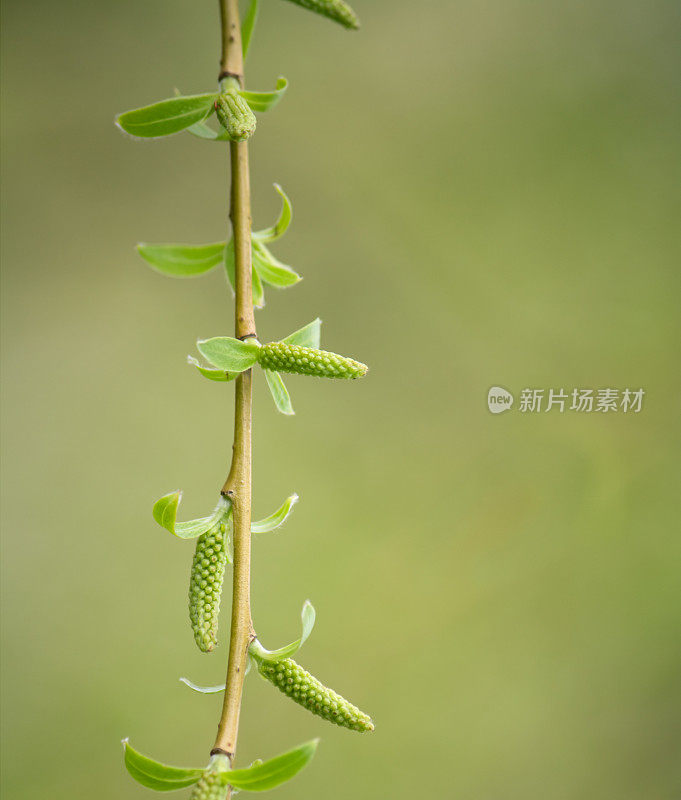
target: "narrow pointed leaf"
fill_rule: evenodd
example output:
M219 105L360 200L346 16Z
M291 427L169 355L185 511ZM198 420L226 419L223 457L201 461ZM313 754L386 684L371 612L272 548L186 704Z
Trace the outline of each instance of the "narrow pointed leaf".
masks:
M277 260L265 245L260 242L252 241L252 250L253 266L262 281L271 285L282 288L294 285L301 280L301 277L289 266Z
M235 289L235 256L233 239L230 239L227 243L224 250L224 264L227 277L233 293Z
M187 128L186 131L196 137L201 139L220 142L229 140L229 134L223 129L217 131L208 125L206 121L202 121L194 124Z
M264 112L274 107L282 98L288 87L288 82L286 78L281 77L277 79L275 91L267 92L253 92L244 90L239 93L247 102L254 112Z
M116 124L124 131L134 136L144 138L155 138L174 134L186 129L198 122L202 121L212 113L216 93L181 96L168 99L120 114L116 119Z
M279 372L270 370L263 370L269 388L277 410L286 415L294 415L295 413L292 407L290 396L283 380Z
M265 242L273 241L279 238L285 233L289 226L292 218L292 206L290 200L280 185L275 183L274 188L282 199L282 208L277 222L269 228L258 231L252 232L252 239Z
M317 318L310 323L286 337L282 341L288 344L314 348L315 349L320 349L321 322L321 318Z
M214 366L227 371L241 372L251 367L256 361L260 345L256 343L251 339L244 341L230 337L215 337L210 339L197 341L197 347L200 353Z
M288 645L275 650L267 650L257 639L252 642L249 649L255 657L264 661L277 662L294 655L302 646L309 637L314 627L316 617L316 613L314 608L310 601L306 600L302 608L301 615L301 620L302 626L301 637Z
M141 257L155 269L164 274L174 277L192 277L209 271L219 264L223 257L225 241L202 245L174 244L153 244L141 243L137 245L137 250Z
M265 306L264 289L254 261L252 268L252 300L254 307L259 309Z
M299 501L299 496L294 493L285 500L281 507L268 517L251 524L251 533L263 533L272 531L283 525L292 512L295 505Z
M123 741L124 747L124 759L126 768L133 778L146 787L160 791L171 791L187 787L197 782L204 772L203 768L192 768L174 767L154 760L140 753L133 748L127 739Z
M186 539L196 538L206 532L222 519L226 518L232 509L229 501L221 497L213 513L209 516L184 522L177 522L176 517L179 504L181 500L182 493L178 491L166 495L157 500L153 507L152 513L156 522L171 533L179 538Z
M248 768L228 771L223 774L223 781L236 788L248 791L262 791L274 788L291 779L308 764L314 755L319 740L315 739L305 743L279 756L260 763L255 763Z
M258 0L252 0L244 17L242 24L241 36L242 40L242 49L243 59L245 60L247 56L258 16Z
M225 685L223 684L215 686L201 686L194 683L186 677L180 677L179 680L193 690L203 694L211 694L223 692L225 689Z
M201 375L212 381L225 382L233 380L237 377L239 373L229 373L223 370L203 366L197 359L190 355L187 358L188 362L197 368Z

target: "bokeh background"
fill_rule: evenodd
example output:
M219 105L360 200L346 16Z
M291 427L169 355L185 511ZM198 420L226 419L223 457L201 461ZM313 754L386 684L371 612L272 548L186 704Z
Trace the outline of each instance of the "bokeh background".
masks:
M258 319L261 338L277 338L321 315L324 344L371 364L368 379L347 385L290 377L295 418L278 416L259 377L255 403L254 514L265 516L295 489L302 500L285 530L254 541L253 616L262 639L273 648L297 636L300 605L309 596L318 608L318 626L300 658L314 672L373 714L376 733L362 738L313 718L254 676L247 679L239 751L242 765L318 735L323 741L313 765L278 793L278 798L455 798L459 800L665 800L681 794L681 549L679 537L679 271L681 10L676 0L356 2L364 29L353 35L288 3L265 0L248 67L248 86L267 90L282 73L292 82L284 103L261 119L252 150L255 226L269 225L279 207L270 183L280 181L294 201L294 224L275 252L305 275L297 289L270 293ZM196 338L231 332L233 304L220 271L194 281L171 281L149 270L133 251L135 241L215 241L226 234L226 154L221 146L180 136L156 143L136 143L113 128L113 114L172 94L209 90L214 84L219 42L215 2L5 1L4 5L3 222L4 469L3 786L7 800L149 797L122 769L121 737L163 761L201 765L212 742L221 699L192 694L177 677L218 684L225 674L226 648L204 657L194 647L184 609L192 544L172 539L152 522L150 505L164 492L184 488L183 518L208 512L225 475L232 426L232 388L203 381L184 362ZM647 392L641 414L489 414L486 392L494 384L508 388L643 387Z

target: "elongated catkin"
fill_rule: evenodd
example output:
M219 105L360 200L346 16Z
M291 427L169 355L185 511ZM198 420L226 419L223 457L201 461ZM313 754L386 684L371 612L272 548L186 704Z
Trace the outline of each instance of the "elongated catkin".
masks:
M337 725L361 732L374 730L374 725L370 717L337 693L325 686L291 658L285 658L276 663L258 659L258 669L261 675L297 703L313 713Z
M217 643L218 621L222 588L227 557L227 547L228 524L223 521L197 539L196 548L192 565L189 592L189 608L190 620L196 643L202 652L210 652Z
M222 779L221 774L225 772L229 769L229 763L226 756L219 755L211 757L211 762L201 778L194 786L189 800L225 800L229 792L229 786Z
M355 379L364 375L368 370L367 366L350 358L326 351L298 345L293 345L282 342L274 342L263 345L258 352L258 361L264 369L282 372L303 374L321 377L340 379Z

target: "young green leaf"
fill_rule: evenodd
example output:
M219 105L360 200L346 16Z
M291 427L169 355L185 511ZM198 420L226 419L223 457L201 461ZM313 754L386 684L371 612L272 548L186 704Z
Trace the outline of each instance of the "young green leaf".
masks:
M269 250L262 242L256 241L252 241L252 254L253 268L263 282L267 283L276 287L285 288L293 285L300 281L301 277L290 267L277 260Z
M278 77L275 90L268 92L254 92L243 90L238 93L247 101L253 112L264 112L269 110L275 106L282 98L288 87L288 83L287 79L283 77Z
M268 242L273 241L281 237L285 233L289 226L292 218L292 206L290 200L280 185L276 183L273 184L275 189L282 199L282 208L277 222L271 227L258 231L252 232L252 239L264 242Z
M320 344L321 326L322 322L320 318L317 318L310 323L286 337L282 341L288 344L320 349Z
M153 507L152 513L156 522L171 533L179 538L186 539L193 539L203 534L219 522L228 518L231 512L231 505L230 501L221 496L213 513L209 516L185 522L176 522L177 510L181 500L182 492L178 491L166 495L157 500Z
M302 630L300 638L289 644L279 649L270 651L263 647L261 643L256 639L250 644L249 651L257 660L273 663L279 662L295 654L302 646L308 638L312 631L316 620L316 613L314 608L310 601L306 600L302 608L301 615Z
M235 287L235 255L233 239L230 239L227 243L224 250L224 265L229 284L234 293Z
M229 373L223 370L204 367L197 359L190 355L187 355L187 362L196 367L200 374L211 381L225 382L233 380L237 377L239 373Z
M242 48L243 59L246 59L257 20L258 14L258 0L251 0L249 7L244 17L241 28Z
M216 131L204 121L195 124L186 129L186 132L200 139L211 141L229 141L229 136L225 130Z
M279 372L268 370L263 370L269 388L277 410L286 415L294 415L295 413L292 407L290 396L283 380Z
M232 770L222 774L222 778L224 782L238 789L255 792L272 789L291 779L307 765L315 754L319 739L314 739L272 759L259 763L255 763L248 768Z
M180 96L168 99L143 107L122 113L115 120L118 127L130 135L142 138L156 138L174 134L186 129L196 123L204 120L213 112L216 93L187 96Z
M257 361L260 344L252 339L248 339L244 341L230 337L215 337L210 339L197 341L197 347L200 353L214 366L227 371L242 372L250 367Z
M290 515L295 505L299 501L299 496L294 493L286 499L280 508L267 517L251 524L251 533L263 533L272 531L283 525Z
M252 299L254 307L259 309L264 307L265 303L264 292L262 282L254 261L252 268Z
M219 264L223 258L225 241L202 245L172 244L153 244L141 243L137 245L137 250L141 257L155 269L164 274L174 277L193 277L207 272Z
M185 677L180 677L180 681L196 692L204 694L211 694L223 692L225 689L225 685L223 684L215 686L201 686L196 684L187 678Z
M215 694L225 691L225 683L219 685L211 686L200 686L189 679L185 677L180 677L179 680L194 691L204 694ZM246 667L244 674L248 675L251 669L251 664L252 658L249 658Z
M204 770L200 768L185 768L173 767L154 760L136 751L129 743L128 739L123 739L124 759L127 770L136 781L149 788L159 791L172 791L190 786L198 781L202 777Z

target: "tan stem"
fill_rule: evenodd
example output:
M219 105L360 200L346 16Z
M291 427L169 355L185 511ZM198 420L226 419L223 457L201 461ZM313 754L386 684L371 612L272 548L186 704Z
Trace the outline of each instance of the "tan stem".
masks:
M234 542L232 609L228 665L223 707L213 751L223 751L233 760L237 743L240 710L249 644L254 635L252 626L250 608L251 468L252 382L252 373L249 369L235 380L235 409L233 453L231 467L222 492L231 499L233 508ZM235 251L235 334L242 339L256 335L252 302L250 185L247 143L230 142L231 179L230 209ZM243 62L237 0L220 0L222 31L221 75L228 73L243 82Z

